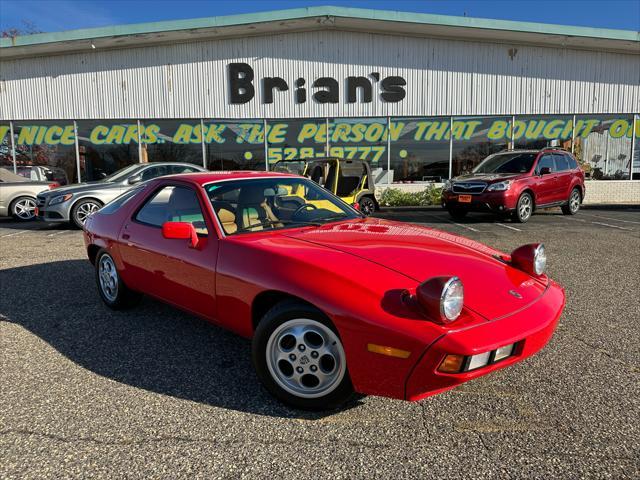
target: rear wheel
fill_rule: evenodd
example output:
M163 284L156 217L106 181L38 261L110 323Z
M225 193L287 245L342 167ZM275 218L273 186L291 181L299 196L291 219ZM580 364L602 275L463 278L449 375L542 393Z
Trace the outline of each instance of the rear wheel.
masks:
M524 223L528 221L532 215L534 206L533 199L530 193L524 192L519 198L517 204L516 209L513 213L513 220L519 223Z
M11 215L17 220L22 221L27 221L35 219L36 200L32 197L27 196L23 196L17 198L11 203L10 210Z
M561 207L563 214L568 215L575 215L579 211L581 202L581 194L578 188L574 188L571 193L568 200L567 204Z
M287 301L274 306L261 320L254 335L252 346L253 363L260 380L270 393L284 403L297 408L308 410L323 410L337 408L349 399L354 391L348 374L345 353L340 339L332 324L321 312L311 306L301 302Z
M101 297L104 303L110 308L115 310L126 309L136 304L141 298L140 294L129 289L123 282L120 277L112 257L107 251L102 250L96 255L95 269L97 286Z
M98 210L103 206L102 202L94 199L88 199L84 200L81 200L74 205L71 211L71 219L74 225L78 228L82 229L87 218L92 214Z
M468 211L463 209L457 208L448 208L448 212L452 219L456 220L460 220L464 218L467 215Z
M370 197L362 197L359 201L360 210L365 216L369 216L373 214L375 211L375 204L374 200Z

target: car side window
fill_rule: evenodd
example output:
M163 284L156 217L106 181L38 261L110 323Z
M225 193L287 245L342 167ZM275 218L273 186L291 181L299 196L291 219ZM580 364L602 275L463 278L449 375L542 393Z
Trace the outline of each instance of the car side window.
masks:
M578 167L577 163L574 157L568 154L564 154L564 156L566 159L568 163L569 167L569 169L577 169Z
M193 167L189 166L182 166L174 165L176 166L171 166L171 173L173 174L188 173L192 173L197 171L197 169Z
M156 166L148 168L143 171L141 176L143 181L149 180L157 177L169 174L168 168L165 166Z
M558 172L570 170L569 164L567 158L564 154L554 154L555 161L556 165L556 169Z
M195 191L187 187L171 186L165 186L151 195L151 196L137 213L135 217L136 221L152 226L161 227L164 223L169 221L178 222L187 222L192 224L195 228L198 234L207 235L208 231L200 205Z
M555 165L553 157L551 154L544 154L540 159L537 166L536 170L538 174L541 172L542 168L549 168L551 172L555 172Z

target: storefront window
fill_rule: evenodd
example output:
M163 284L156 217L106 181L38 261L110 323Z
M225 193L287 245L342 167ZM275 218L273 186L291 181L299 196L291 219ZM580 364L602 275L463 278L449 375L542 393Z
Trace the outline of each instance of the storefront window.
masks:
M16 152L16 166L18 174L34 180L47 180L56 181L63 185L77 181L75 142L75 136L73 122L65 121L43 121L33 122L25 121L23 122L14 122L14 137Z
M81 173L83 181L99 180L128 165L138 162L138 128L137 121L131 120L112 121L108 120L77 121Z
M202 166L203 160L201 125L200 120L146 120L142 122L141 137L142 149L141 147L142 162L183 162L196 164Z
M10 122L0 122L0 168L4 168L9 170L13 172L13 161L12 152L11 139Z
M362 160L370 164L375 183L387 183L387 118L372 118L370 119L329 119L329 156L343 159Z
M449 177L449 166L450 148L448 135L450 119L446 118L400 118L391 120L391 169L389 173L390 181L394 183L413 182L441 182Z
M453 177L470 171L484 159L491 154L507 149L511 141L511 117L459 117L453 119L453 136L452 149ZM446 128L441 126L442 131Z
M277 162L290 162L295 160L326 157L326 119L310 119L308 120L276 120L267 122L267 136L269 167L271 170Z
M513 133L515 148L530 149L540 149L548 147L556 147L563 148L570 151L571 147L573 131L573 115L565 116L519 116L515 118Z
M206 147L206 165L209 170L265 170L264 123L260 120L250 120L238 122L229 122L210 120L204 120L204 135Z
M632 151L633 117L621 115L609 115L605 116L591 115L576 116L574 154L584 169L586 178L597 180L626 180L630 179L632 160L631 155Z

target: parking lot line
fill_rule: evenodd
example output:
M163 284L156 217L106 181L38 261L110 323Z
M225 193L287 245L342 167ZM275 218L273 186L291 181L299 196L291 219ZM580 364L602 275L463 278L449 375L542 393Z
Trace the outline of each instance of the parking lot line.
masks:
M587 216L595 218L610 220L619 222L636 224L640 224L640 222L621 219L616 218L597 215L589 214L583 212L580 214Z
M482 232L479 230L474 228L467 225L461 224L454 222L450 219L444 218L448 223L456 225L456 226L464 228L474 232ZM436 216L432 214L427 214L428 217L435 218L440 221L444 219L441 217Z
M23 231L14 232L9 234L1 235L0 238L2 238L14 236L19 235L23 233L30 231L28 230L21 230Z
M50 237L69 232L67 230L63 230L61 231L56 232L49 234L47 234L47 237Z
M634 231L633 229L605 223L601 222L590 222L590 223L598 225L605 226L622 230L629 231Z
M512 226L503 224L501 223L495 223L495 224L504 228L510 229L516 231L521 232L522 230Z

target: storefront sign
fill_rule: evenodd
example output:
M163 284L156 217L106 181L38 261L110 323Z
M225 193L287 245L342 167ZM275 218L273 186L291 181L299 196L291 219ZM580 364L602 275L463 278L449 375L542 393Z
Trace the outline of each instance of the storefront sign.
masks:
M278 92L287 92L291 89L289 83L280 77L265 77L257 81L252 67L245 63L230 63L227 68L228 74L228 90L230 94L230 104L244 104L254 99L258 82L262 85L262 102L266 104L274 104L274 98L284 98L285 94ZM360 76L349 76L344 83L346 91L341 93L344 103L372 103L375 89L379 89L379 99L384 102L397 103L404 99L406 95L406 80L399 76L389 76L381 79L379 72L371 72L368 77ZM312 81L309 93L314 102L323 104L340 102L341 94L339 81L332 77L319 77ZM307 102L307 79L300 77L291 86L293 95L288 95L299 105Z
M392 142L409 134L414 141L425 142L449 140L451 133L454 140L466 140L482 138L493 140L547 139L571 139L574 132L572 119L538 119L516 120L512 128L510 120L496 119L487 128L480 129L482 122L474 119L456 120L451 123L449 119L435 120L416 120L393 120L388 127L386 122L330 121L328 133L326 122L303 122L293 126L286 122L267 121L267 144L278 145L293 141L297 143L336 144L350 144L386 142L389 135ZM239 123L217 122L209 123L205 121L203 129L199 123L179 123L170 137L163 134L158 124L113 124L97 125L92 128L87 140L94 145L138 143L139 135L142 144L153 144L169 142L177 144L198 144L202 142L223 144L231 140L239 144L243 143L257 145L264 143L264 127L262 123ZM17 146L48 145L74 145L74 125L21 125L15 140ZM626 119L615 119L605 132L612 138L633 138L632 122ZM575 126L575 138L585 138L598 129L601 119L578 119ZM9 132L9 125L0 125L0 142ZM640 138L640 122L636 122L636 136Z

